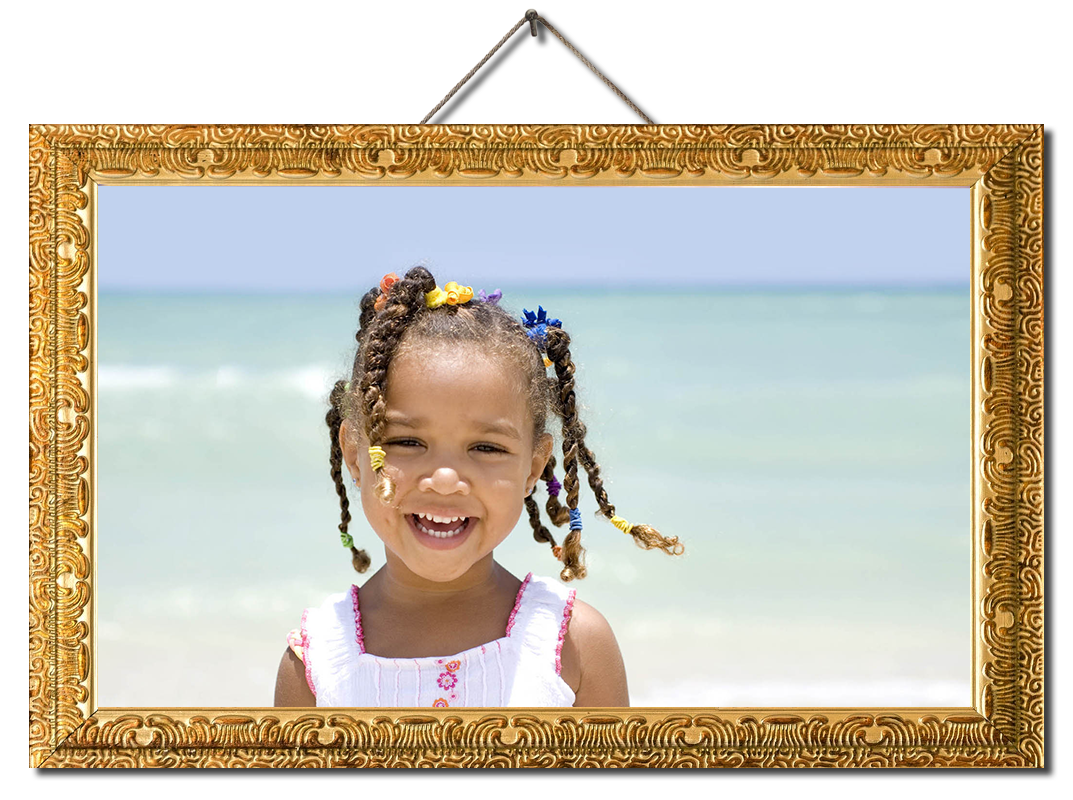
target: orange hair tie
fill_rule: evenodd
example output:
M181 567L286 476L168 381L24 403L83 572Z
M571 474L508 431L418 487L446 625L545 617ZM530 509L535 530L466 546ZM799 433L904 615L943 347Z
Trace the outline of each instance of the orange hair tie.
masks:
M374 308L377 312L382 311L386 304L387 297L393 287L400 279L396 273L392 272L384 276L381 280L379 286L381 292L374 303Z

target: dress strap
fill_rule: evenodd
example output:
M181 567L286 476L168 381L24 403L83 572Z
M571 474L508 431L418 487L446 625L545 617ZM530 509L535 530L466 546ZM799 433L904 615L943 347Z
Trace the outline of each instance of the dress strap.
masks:
M530 574L523 585L524 591L520 593L520 601L516 606L507 634L512 639L517 639L528 655L550 665L554 665L555 673L561 676L561 651L572 613L576 592L551 579L536 577Z
M330 595L320 607L307 608L304 612L299 637L307 682L319 705L337 704L336 699L352 665L364 652L357 606L357 587L351 587L351 591Z

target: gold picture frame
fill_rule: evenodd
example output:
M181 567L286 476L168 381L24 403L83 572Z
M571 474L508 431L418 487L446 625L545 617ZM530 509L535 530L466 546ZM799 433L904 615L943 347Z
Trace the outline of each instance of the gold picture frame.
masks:
M162 766L543 766L965 766L1042 767L1044 762L1043 469L1044 439L1043 128L1035 125L685 126L205 126L31 126L29 131L30 395L30 764L49 767ZM972 705L959 708L500 709L134 709L97 707L95 690L94 339L95 186L116 183L186 184L190 182L360 184L587 184L963 186L971 188L972 388Z

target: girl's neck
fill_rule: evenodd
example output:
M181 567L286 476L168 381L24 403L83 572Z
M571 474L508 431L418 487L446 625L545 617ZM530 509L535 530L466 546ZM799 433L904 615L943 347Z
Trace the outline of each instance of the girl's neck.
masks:
M474 565L460 577L448 582L431 581L416 574L389 551L385 564L366 584L376 584L375 590L385 601L406 605L441 604L448 595L453 598L476 597L501 591L504 583L514 579L508 572L494 561L491 554Z

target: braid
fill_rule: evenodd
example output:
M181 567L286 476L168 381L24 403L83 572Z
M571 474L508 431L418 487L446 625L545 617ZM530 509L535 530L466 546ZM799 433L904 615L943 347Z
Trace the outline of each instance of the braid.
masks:
M536 502L531 495L525 498L525 505L528 513L530 524L533 530L533 536L536 542L549 543L553 549L557 545L551 533L542 523L540 517L539 508Z
M528 514L535 541L549 543L555 553L557 549L556 542L550 531L543 524L540 517L540 510L532 494L526 496L524 501ZM561 505L556 497L549 494L548 500L545 507L554 524L560 526L569 519L569 510ZM552 454L541 475L541 480L547 482L554 479L555 458Z
M545 509L554 525L561 526L569 520L569 509L563 506L558 499L558 497L549 493L548 499L545 505ZM556 459L552 454L542 474L541 479L547 483L554 479L554 469L556 465Z
M547 333L547 351L553 363L560 384L559 409L563 422L564 455L568 462L573 459L573 498L568 488L568 506L576 509L576 469L579 461L587 474L588 482L603 515L608 519L615 517L615 508L609 499L600 474L600 468L592 452L585 444L586 427L577 416L573 377L575 370L569 349L570 337L562 329L548 328ZM670 555L679 555L685 550L677 537L665 537L654 527L644 524L630 525L629 533L638 546L644 549L659 549ZM580 533L574 530L564 543L564 560L572 535ZM570 465L566 466L570 481Z
M408 326L425 305L425 294L435 288L435 280L424 267L415 267L408 271L405 277L392 287L383 310L374 317L370 317L368 309L379 295L379 291L369 293L362 299L362 320L370 322L368 333L363 336L365 325L359 333L359 341L364 340L358 355L365 367L359 385L366 436L370 447L380 445L385 423L385 387L391 359L400 339ZM383 471L377 471L376 495L386 504L394 498L395 484Z
M346 489L342 476L342 451L339 441L339 437L343 416L340 409L346 395L346 385L344 381L337 381L330 395L330 408L326 415L326 422L329 428L330 442L330 459L331 473L339 500L341 512L341 521L338 527L343 539L352 541L348 534L348 528L351 517ZM352 564L357 572L364 573L372 562L365 551L357 548L351 543Z
M579 484L578 477L579 439L577 435L578 425L574 379L575 367L569 355L570 336L559 328L548 328L547 333L547 351L552 360L558 381L557 409L562 419L564 481L562 486L566 492L566 506L568 511L576 511L578 507ZM559 576L565 581L584 578L587 572L584 562L584 549L580 544L580 530L570 530L563 542L562 551L563 568Z

